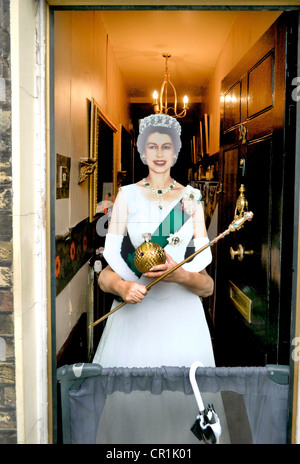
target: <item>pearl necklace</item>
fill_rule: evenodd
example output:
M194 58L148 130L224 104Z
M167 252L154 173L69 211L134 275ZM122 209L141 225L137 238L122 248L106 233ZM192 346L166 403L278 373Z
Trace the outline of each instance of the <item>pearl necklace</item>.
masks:
M172 190L174 189L176 182L177 181L173 180L169 187L165 189L156 189L152 187L151 186L146 180L145 177L142 181L146 188L147 188L157 195L159 202L158 206L160 210L161 208L162 210L163 198L163 194L167 193Z

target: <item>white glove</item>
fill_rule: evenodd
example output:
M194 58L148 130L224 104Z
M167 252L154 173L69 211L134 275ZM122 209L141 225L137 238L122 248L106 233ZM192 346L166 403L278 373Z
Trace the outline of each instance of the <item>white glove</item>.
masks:
M181 267L186 270L192 272L199 272L206 268L211 262L212 260L212 255L210 246L208 246L205 250L201 252L192 259L186 263ZM208 237L195 237L194 240L195 251L197 251L205 245L209 243L209 241Z
M123 280L130 281L139 281L139 277L133 272L124 260L121 255L121 248L124 236L120 234L107 233L105 243L103 255L105 259L110 266Z

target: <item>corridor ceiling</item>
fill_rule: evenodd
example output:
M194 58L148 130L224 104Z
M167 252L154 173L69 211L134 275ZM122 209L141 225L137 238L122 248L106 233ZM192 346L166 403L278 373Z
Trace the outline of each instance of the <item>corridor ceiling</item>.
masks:
M190 101L201 101L203 94L213 72L222 49L234 21L238 21L242 14L252 20L252 26L260 15L274 15L274 11L245 11L203 10L199 11L191 10L172 11L168 10L122 10L100 12L119 66L124 77L132 102L151 102L152 94L155 89L159 91L162 83L165 64L162 54L167 53L172 55L169 61L169 70L171 74L171 81L175 86L178 93L178 98L181 102L185 93L189 96ZM250 28L245 34L251 34Z
M162 83L165 63L162 53L168 53L172 55L168 62L172 83L175 85L180 101L185 93L195 101L200 99L214 69L217 60L237 13L230 11L159 11L106 11L102 12L104 24L113 48L117 61L129 90L132 101L145 99L151 102L152 94L155 89L159 91Z

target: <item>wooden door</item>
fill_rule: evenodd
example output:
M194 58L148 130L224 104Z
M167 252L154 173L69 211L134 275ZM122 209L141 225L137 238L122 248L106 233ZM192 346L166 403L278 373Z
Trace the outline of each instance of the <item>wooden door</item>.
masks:
M262 37L239 64L222 80L221 145L220 155L221 177L221 192L219 196L219 233L226 229L233 219L237 200L241 187L245 189L245 196L248 203L248 210L254 212L254 218L241 229L217 244L217 264L215 322L216 360L218 365L263 365L267 363L289 363L289 337L293 234L292 223L285 220L292 205L293 178L292 161L294 155L293 146L286 137L291 128L291 121L287 122L287 109L291 111L292 103L289 97L289 76L295 61L291 55L291 35L296 33L295 21L288 15L283 15Z

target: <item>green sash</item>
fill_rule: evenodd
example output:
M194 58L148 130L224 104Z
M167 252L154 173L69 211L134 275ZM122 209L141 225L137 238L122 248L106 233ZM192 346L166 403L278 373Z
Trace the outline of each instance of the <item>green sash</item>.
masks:
M168 244L167 238L179 230L190 216L183 210L182 205L182 200L180 200L160 224L156 230L151 237L151 241L158 244L163 248ZM138 271L134 263L135 251L132 245L133 252L128 250L128 252L124 258L131 270L139 277L143 274L139 271Z

